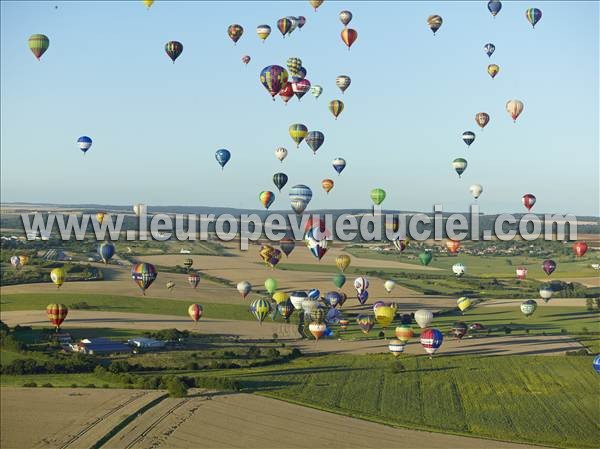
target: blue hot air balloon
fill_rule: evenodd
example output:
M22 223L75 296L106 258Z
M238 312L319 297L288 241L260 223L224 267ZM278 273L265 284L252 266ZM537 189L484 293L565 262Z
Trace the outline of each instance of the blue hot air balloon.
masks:
M306 208L308 204L312 198L312 190L305 185L300 184L294 186L290 189L289 196L292 208L297 214L301 214Z
M113 243L109 241L108 241L101 243L98 247L98 253L102 259L105 264L107 264L110 259L112 258L115 253L115 247Z
M77 141L77 143L80 149L84 154L89 150L92 145L92 140L90 137L86 136L81 136Z
M346 160L342 158L337 158L332 161L332 163L333 167L339 175L344 169L346 166Z
M537 8L531 8L527 9L525 14L528 21L529 21L533 28L535 28L535 26L539 21L542 17L542 11Z
M484 50L488 57L491 57L495 50L495 45L491 43L488 43L484 45Z
M217 161L223 169L226 164L227 164L231 157L231 152L226 149L220 149L216 151L215 157Z
M498 14L502 8L502 4L501 1L497 0L490 0L487 5L488 9L494 18Z
M593 366L597 373L600 374L600 355L598 355L594 358L593 362Z
M324 141L325 137L323 133L319 131L311 131L306 135L305 140L306 142L313 152L313 154L316 154L317 150L320 148Z
M312 299L317 300L320 298L320 290L318 289L314 289L313 287L308 293L308 298Z

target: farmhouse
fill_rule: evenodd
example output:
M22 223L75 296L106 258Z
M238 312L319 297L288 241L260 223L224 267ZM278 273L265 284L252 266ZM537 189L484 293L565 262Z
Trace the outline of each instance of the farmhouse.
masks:
M73 351L92 355L97 354L120 353L126 353L131 352L131 348L127 345L120 342L116 342L106 338L95 338L91 339L83 339L78 343L70 345Z

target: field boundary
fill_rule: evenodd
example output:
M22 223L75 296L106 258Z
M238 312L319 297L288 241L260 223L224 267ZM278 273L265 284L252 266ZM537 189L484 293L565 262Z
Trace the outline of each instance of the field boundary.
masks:
M128 416L116 425L107 433L92 445L90 449L99 449L122 430L135 419L140 415L146 412L157 405L168 397L166 393L144 405L134 412Z

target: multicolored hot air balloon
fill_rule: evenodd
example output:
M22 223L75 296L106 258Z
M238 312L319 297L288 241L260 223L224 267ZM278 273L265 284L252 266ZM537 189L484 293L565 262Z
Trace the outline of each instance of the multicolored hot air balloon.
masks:
M319 131L311 131L306 134L305 139L306 142L313 152L313 154L316 154L317 150L321 147L324 142L325 137L323 133Z
M308 129L304 124L296 123L289 126L289 134L292 139L297 145L298 148L300 144L304 140L308 133Z
M281 162L287 157L288 153L287 149L286 149L282 147L278 147L275 151L274 153L276 158Z
M256 32L258 36L262 41L263 43L267 39L271 32L271 28L269 25L263 24L264 25L260 25L256 28Z
M49 304L46 309L47 316L51 324L55 326L57 333L60 329L60 326L64 321L68 314L68 309L66 305L62 304Z
M585 242L581 241L579 242L575 242L572 247L572 249L576 257L583 257L587 251L588 250L588 246Z
M327 194L331 191L334 186L334 181L328 178L327 179L323 179L321 183L322 187L325 191Z
M91 148L92 144L92 140L90 137L86 136L82 136L78 138L77 143L79 147L79 148L84 154L85 155L87 151Z
M399 340L395 339L391 339L388 345L388 347L389 351L396 357L400 356L404 351L404 343Z
M253 301L250 306L250 311L256 318L259 322L261 324L271 311L271 304L266 298L260 298Z
M174 63L176 59L180 56L183 50L183 44L177 41L170 41L165 44L165 51L172 61Z
M275 97L286 84L288 81L288 74L287 70L280 66L276 65L271 65L266 67L261 71L260 76L260 81L265 88L269 93L275 102Z
M197 323L201 317L203 313L203 309L202 305L198 304L193 304L189 306L188 310L188 314L193 321Z
M351 49L350 48L356 40L358 36L358 34L356 30L349 28L344 28L341 32L341 38L344 43L348 48L349 51Z
M340 303L342 299L342 297L340 293L335 291L331 291L326 293L325 298L326 303L330 306L329 307L333 308L337 307Z
M309 91L311 87L311 82L307 79L301 79L297 81L294 81L291 83L293 92L299 100Z
M488 57L491 57L492 55L495 51L495 45L491 43L488 43L484 45L484 50Z
M305 235L305 242L310 252L319 260L321 260L328 250L327 245L328 247L327 237L330 233L326 230L322 232L318 225L308 230Z
M344 104L342 101L338 100L331 100L328 106L331 113L332 113L336 120L339 115L340 115L344 108Z
M349 255L343 254L336 257L335 262L338 269L342 272L344 272L346 268L347 269L351 262L351 258Z
M440 348L443 342L443 336L442 332L437 329L425 329L421 334L420 340L421 344L427 353L431 356Z
M291 206L295 213L302 214L306 208L312 198L312 190L305 185L299 184L294 186L290 190L289 195Z
M364 277L357 277L354 281L354 287L360 295L361 292L367 291L369 284L368 278Z
M435 35L442 25L443 21L442 17L438 15L430 15L427 19L427 23L429 27L433 33Z
M201 278L200 273L196 272L197 273L192 273L188 275L188 283L189 283L191 287L195 289L199 285Z
M296 244L294 239L291 236L287 235L280 240L280 247L282 252L288 257L294 249Z
M515 122L522 112L524 107L524 103L519 100L509 100L506 104L506 109L509 114L513 120Z
M29 49L30 49L38 61L41 57L46 51L49 47L49 39L46 35L40 34L34 34L29 37L28 42Z
M309 325L309 330L314 337L317 342L325 333L327 329L327 325L325 323L311 322Z
M302 61L300 58L294 57L289 57L286 63L289 74L293 77L298 75L302 66Z
M378 206L383 202L386 197L386 193L383 189L379 188L374 188L370 193L370 197L373 202L376 206Z
M304 300L308 298L308 296L306 292L302 291L295 291L290 294L290 300L295 310L302 310L302 304Z
M407 248L409 243L407 239L406 239L399 236L397 238L393 240L394 247L399 251L402 252Z
M189 272L189 270L192 267L194 262L193 259L189 258L186 258L183 264Z
M346 160L342 158L337 158L332 161L332 165L335 170L338 174L339 176L346 166Z
M20 255L19 257L18 255L20 265L23 266L27 265L29 262L29 256L27 255Z
M252 288L252 285L247 281L242 281L237 284L237 289L244 300L250 292Z
M487 71L491 78L494 79L499 72L500 71L500 67L496 64L491 64L487 66Z
M497 0L490 0L487 5L487 7L493 17L494 17L499 13L502 8L502 4L501 1Z
M451 329L451 332L454 337L460 340L461 339L466 335L468 331L468 327L466 323L458 321L454 323Z
M359 327L364 334L368 334L369 332L373 327L375 323L373 317L370 315L364 315L362 314L357 316L356 321Z
M518 280L525 280L527 276L528 271L527 268L523 267L517 267L516 270L516 276Z
M244 64L246 65L251 61L251 57L248 55L244 55L241 59Z
M341 75L336 77L336 86L340 89L343 94L351 84L351 78L345 75Z
M295 309L290 299L286 299L286 300L278 303L277 306L278 313L282 316L285 321L285 322L289 322L289 318L293 313Z
M269 191L262 191L259 195L259 200L265 209L268 209L275 199L275 195L273 192Z
M535 25L539 22L542 17L542 11L537 8L530 8L525 11L525 15L527 19L532 26L532 28L535 28Z
M520 308L521 312L527 317L531 316L535 311L537 308L537 302L534 300L528 300L521 303Z
M225 149L220 149L215 152L215 157L217 161L223 170L225 165L227 164L231 157L231 154L229 150Z
M131 272L131 277L141 290L144 295L146 291L156 279L158 274L154 265L147 263L137 263L133 265Z
M395 332L396 338L402 342L404 343L408 342L413 336L414 334L409 324L403 324L400 326L396 327Z
M109 241L105 241L98 246L98 253L104 263L104 264L108 264L108 261L112 258L115 253L115 247L113 243Z
M536 197L532 194L528 193L522 196L522 204L526 207L529 212L535 204L536 202Z
M290 20L286 18L282 18L277 21L277 26L282 35L283 39L284 38L286 34L290 31L292 24Z
M420 263L425 266L429 265L433 258L432 252L427 250L425 251L420 253L418 256Z
M476 137L475 133L471 131L464 131L462 135L462 139L469 148L472 143L473 143Z
M475 120L479 127L482 129L488 124L490 120L490 116L486 113L484 112L480 112L475 115Z
M433 319L433 314L430 310L424 309L420 309L415 312L414 317L415 320L421 329L429 327Z
M310 93L316 98L314 99L318 99L321 94L322 94L323 90L322 86L318 85L313 85L312 87L311 85Z
M543 261L542 268L544 272L545 272L547 276L550 276L555 270L557 266L556 262L554 260L548 259Z
M51 270L50 275L50 277L53 283L59 288L62 286L66 278L66 274L65 270L61 267L57 268L55 268Z
M15 268L19 268L21 265L19 256L15 256L17 255L10 257L10 262Z
M233 24L228 27L227 32L229 38L234 42L234 46L236 44L238 40L242 37L244 30L242 26L238 24Z

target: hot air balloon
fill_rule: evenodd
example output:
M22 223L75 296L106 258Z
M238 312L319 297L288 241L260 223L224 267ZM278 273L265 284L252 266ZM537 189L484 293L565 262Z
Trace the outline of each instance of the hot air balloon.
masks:
M386 197L386 193L384 190L379 188L375 188L370 192L370 196L374 204L378 206L383 202Z
M482 129L488 124L490 120L490 116L486 113L484 112L480 112L475 115L475 120L478 125Z
M286 300L278 303L277 306L278 313L282 316L285 321L285 322L289 322L289 318L293 313L295 309L292 303L289 299L286 299Z
M24 266L28 264L29 262L29 256L27 255L20 255L19 257L18 255L20 266Z
M393 307L384 305L376 308L374 314L375 312L375 318L378 324L384 329L385 329L390 325L394 318L397 310Z
M342 272L344 272L346 268L347 269L351 262L351 257L345 254L343 254L336 257L335 262L338 269Z
M320 299L320 290L315 288L313 288L309 290L307 294L307 297L311 299L318 300Z
M291 203L292 208L297 214L301 214L306 208L306 207L312 198L312 190L305 185L300 184L294 186L290 189L289 196Z
M85 155L87 151L91 148L92 144L92 140L90 137L86 136L82 136L78 138L77 143L79 147L79 148L84 154Z
M342 330L346 330L350 322L346 319L340 319L339 321L339 325Z
M501 1L497 0L490 0L487 5L488 9L494 18L498 13L499 13L502 7L502 5Z
M535 311L537 308L537 302L534 300L528 300L521 303L520 308L521 312L527 317L531 316Z
M395 247L398 251L403 252L408 246L408 240L404 238L402 238L398 236L396 239L394 239L393 243Z
M288 82L286 82L286 83L281 89L278 94L286 106L290 99L294 97L294 93L292 83Z
M404 343L399 340L395 339L391 339L389 343L388 346L389 351L396 357L397 357L402 353L404 352Z
M555 270L557 265L555 261L548 259L543 262L542 267L543 271L545 272L547 276L550 276Z
M346 26L349 24L353 17L351 12L346 10L344 10L339 13L339 18L343 25Z
M100 225L103 221L104 220L105 214L104 212L98 212L96 215L96 219Z
M140 203L136 204L134 204L133 207L134 214L139 217L140 216L146 214L147 210L145 205Z
M271 32L271 27L268 25L262 24L264 25L259 25L256 30L256 32L258 36L263 42L267 39Z
M446 246L448 250L451 254L456 254L458 251L461 245L460 241L450 239L446 241Z
M294 239L291 236L287 235L280 240L280 247L282 251L286 256L286 257L289 256L294 249L296 244Z
M193 265L193 259L189 258L185 258L183 265L187 268L188 272L189 270Z
M11 266L12 264L15 268L19 268L20 266L21 265L19 256L15 256L17 255L10 257Z
M356 30L348 28L344 28L341 32L341 38L344 43L348 48L349 51L351 49L350 48L356 40L358 36L358 34Z
M459 321L454 323L451 329L451 332L454 337L460 340L461 339L467 334L468 328L467 324Z
M323 4L324 0L309 0L309 2L314 9L315 13L319 7Z
M169 281L166 283L166 287L170 292L174 288L175 284L173 281Z
M287 16L286 19L288 19L290 22L290 28L287 34L292 34L294 30L298 27L299 21L296 17L292 16Z
M145 296L145 292L155 280L157 277L157 272L155 266L151 264L147 263L137 263L133 265L131 272L131 277L141 290Z
M431 262L433 257L431 251L427 251L427 250L423 252L422 252L418 255L419 261L420 261L422 265L427 266Z
M488 65L487 71L491 78L494 79L497 74L499 73L500 69L500 67L496 64L492 64Z
M198 322L201 317L203 313L203 307L199 304L193 304L189 306L188 310L188 314L194 322Z
M462 139L469 148L474 141L476 136L475 133L474 133L470 131L464 131L462 135Z
M360 304L363 305L365 304L369 297L369 295L368 290L364 290L362 291L358 291L357 294L357 298Z
M290 294L290 300L292 303L293 307L297 310L302 310L302 304L304 300L308 297L305 291L295 291Z
M308 248L313 255L319 260L326 254L328 247L327 236L329 235L329 231L321 231L318 226L309 229L305 235L305 242Z
M316 154L317 150L321 147L324 141L325 137L323 133L319 131L311 131L306 134L305 139L306 142L313 152L313 154Z
M193 286L194 290L199 284L201 279L200 274L201 273L195 272L197 273L192 273L188 275L188 282L192 288Z
M542 285L539 290L539 292L540 296L545 303L546 303L552 298L554 291L550 285Z
M523 103L519 100L509 100L506 104L506 109L509 114L512 118L515 123L517 121L516 120L520 115L522 112L524 107Z
M318 341L324 334L326 332L327 326L325 323L321 323L313 322L309 324L309 330L316 340Z
M572 247L572 249L576 257L583 257L587 251L588 250L588 246L585 242L579 241L581 242L575 242Z
M593 360L593 366L595 370L599 375L600 373L600 355L597 355Z
M321 94L322 94L323 90L322 86L318 85L313 85L312 87L311 85L310 93L316 98L314 99L318 99Z
M244 64L246 65L251 61L251 57L248 55L244 55L241 59Z
M523 267L517 267L516 271L516 275L517 279L522 280L524 280L526 277L528 272L527 268Z
M333 308L337 307L340 303L342 297L340 293L335 291L331 291L331 292L326 293L325 300L329 307Z
M66 305L62 304L49 304L46 309L47 316L51 324L55 326L57 333L60 329L60 326L64 321L68 314L68 309Z
M290 125L289 130L290 137L292 138L297 145L298 148L300 144L308 134L308 128L302 124L297 123Z
M482 193L483 191L483 187L479 184L474 184L469 187L469 190L472 196L476 199L478 199Z
M286 63L289 74L293 77L297 75L302 67L302 61L300 58L294 57L289 57Z
M277 159L281 162L287 157L288 153L287 149L286 149L282 147L278 147L275 151L274 153Z
M292 82L292 89L294 93L299 100L310 90L311 84L309 80L305 79L302 79L296 82Z
M466 268L464 264L460 263L457 263L452 266L452 270L454 274L458 277L462 277L465 273L466 272Z
M215 154L215 158L223 170L225 166L231 158L231 154L229 150L225 149L218 149Z
M414 335L412 330L409 324L403 324L400 326L396 327L395 332L396 338L402 342L405 343L409 341L413 336Z
M457 158L453 160L452 165L453 168L459 176L459 178L461 177L462 173L466 170L467 166L467 162L466 159L462 158Z
M339 289L341 289L345 283L346 282L346 278L343 274L339 273L335 275L334 274L333 281L334 285Z
M443 340L443 336L442 332L437 329L425 329L421 334L420 340L421 344L427 353L431 356L437 351L442 344Z
M342 101L338 100L331 100L329 104L329 109L337 121L337 117L340 115L344 108L344 104Z
M365 277L357 277L354 282L354 288L358 291L356 292L360 293L367 290L369 286L369 282L367 278Z
M298 22L298 28L301 29L302 29L306 22L306 18L303 16L299 16L298 18L297 16Z
M177 41L170 41L165 44L165 51L172 61L174 63L176 59L180 56L183 50L183 44Z
M244 30L242 26L238 24L233 24L228 27L227 32L228 35L231 40L236 44L238 40L242 37L243 33Z
M336 77L336 86L340 89L343 94L351 84L351 78L345 75L341 75Z
M357 316L356 321L361 330L364 334L368 334L369 332L373 327L375 323L373 317L370 315L362 315L362 314Z
M262 191L259 195L259 200L265 209L268 209L275 199L275 195L273 192L269 191Z
M145 5L147 9L150 9L151 5L152 6L154 2L154 0L143 0L143 4Z
M291 28L292 24L290 20L286 18L282 18L277 21L277 26L282 35L283 39L284 38Z
M256 318L259 321L260 325L271 311L271 304L266 298L260 298L253 301L250 306L250 311Z
M442 17L438 15L431 15L427 18L427 22L429 27L435 36L436 33L442 25L443 21Z
M66 273L64 269L62 268L53 268L50 273L50 277L53 283L59 288L62 286L66 278Z
M46 35L40 34L34 34L29 37L28 42L29 47L32 52L38 61L41 57L45 52L46 52L49 46L49 39Z
M457 300L457 306L461 312L463 312L470 308L472 305L470 298L466 297L462 297Z
M327 194L331 191L334 186L334 181L331 179L323 179L321 183L322 187L326 192Z
M289 299L289 295L285 292L281 291L276 291L272 296L272 298L275 302L277 304L288 300Z
M112 258L115 253L115 247L113 243L109 241L105 241L98 246L98 253L105 264L108 264L108 261Z
M265 280L264 284L265 288L270 295L271 293L271 295L276 291L278 283L277 282L274 278L269 278Z
M429 327L433 319L433 314L430 310L424 309L420 309L415 312L414 317L415 320L421 329Z
M283 67L276 65L271 65L266 67L261 71L260 76L260 81L265 88L269 93L274 101L275 97L286 84L288 80L288 72Z
M529 193L522 196L522 204L526 207L529 212L535 204L536 202L536 197L532 194Z
M491 43L488 43L484 45L484 50L488 57L491 57L495 50L495 45Z
M527 19L532 26L534 28L536 27L535 26L539 21L542 17L542 11L537 8L530 8L526 10L525 15Z
M341 158L337 158L332 161L332 163L333 167L338 174L339 176L346 166L346 162L345 159Z
M384 289L388 292L386 293L391 293L391 292L396 285L395 281L391 280L386 280L384 283Z
M244 300L250 292L252 288L252 285L247 281L242 281L237 284L237 289Z

